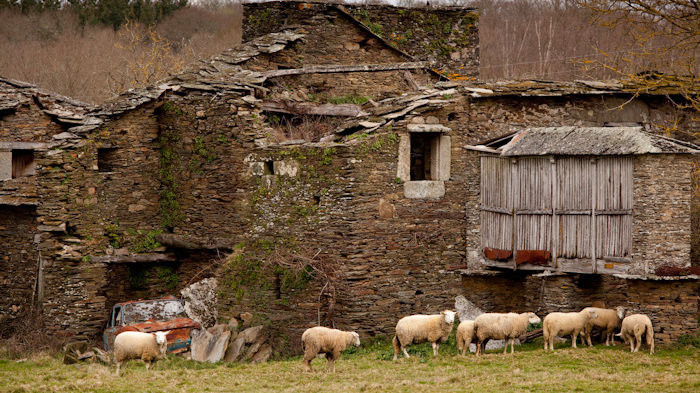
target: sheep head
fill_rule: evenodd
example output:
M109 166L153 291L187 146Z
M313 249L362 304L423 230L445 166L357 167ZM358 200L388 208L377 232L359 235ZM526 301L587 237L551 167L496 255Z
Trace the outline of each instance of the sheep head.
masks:
M620 320L623 320L626 313L626 308L621 306L617 306L616 309L617 315Z
M167 349L167 340L166 336L170 333L170 330L164 332L160 331L153 333L155 337L156 343L158 346L160 351L163 355L166 353Z
M541 319L536 314L532 312L527 312L529 313L526 313L528 319L528 323L531 324L533 324L541 322Z
M360 345L360 339L359 334L355 332L351 332L352 337L353 337L352 341L352 345L356 346L354 347L359 347Z
M453 324L455 319L456 312L448 310L444 310L446 311L441 312L442 317L443 315L443 320L448 324Z

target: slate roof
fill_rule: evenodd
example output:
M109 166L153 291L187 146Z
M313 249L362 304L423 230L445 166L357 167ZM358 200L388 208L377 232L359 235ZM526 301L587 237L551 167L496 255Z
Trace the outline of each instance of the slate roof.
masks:
M528 128L500 139L494 140L480 145L467 147L479 150L491 150L504 156L570 155L635 155L659 153L700 153L700 148L690 143L676 140L647 132L640 127L591 127L567 126L559 127Z

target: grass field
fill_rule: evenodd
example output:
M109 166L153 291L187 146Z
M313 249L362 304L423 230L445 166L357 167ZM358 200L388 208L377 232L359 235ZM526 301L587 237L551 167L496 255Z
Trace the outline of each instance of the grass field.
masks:
M517 348L515 354L489 353L478 360L472 353L463 358L457 354L453 336L446 345L441 346L439 356L433 359L429 344L411 347L412 358L392 362L392 349L387 341L366 341L360 349L346 351L336 365L336 374L325 373L326 359L318 358L314 361L315 373L305 375L300 358L271 361L265 364L215 364L199 363L176 357L170 357L156 364L155 369L148 372L140 361L131 361L121 377L114 376L115 368L91 363L71 365L62 365L60 356L37 355L23 361L0 359L0 392L65 392L84 391L107 392L258 392L298 391L311 392L345 391L362 392L554 392L700 392L700 349L692 346L672 349L660 348L653 356L646 353L629 353L626 346L572 349L561 343L553 353L543 353L541 339Z

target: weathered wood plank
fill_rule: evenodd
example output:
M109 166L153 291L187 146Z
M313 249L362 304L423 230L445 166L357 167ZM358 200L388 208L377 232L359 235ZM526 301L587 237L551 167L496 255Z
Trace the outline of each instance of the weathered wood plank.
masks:
M110 263L138 263L161 262L165 262L176 261L177 259L174 254L133 254L129 255L115 255L93 256L89 259L93 262Z
M267 71L262 73L263 77L270 78L283 76L324 73L368 72L389 71L398 70L409 70L422 69L427 68L428 62L404 62L402 63L370 64L364 64L348 66L338 65L319 65L293 69L284 69Z
M334 116L355 117L366 116L370 114L362 110L359 105L351 104L334 104L326 103L322 104L309 102L275 101L265 101L262 106L264 111L276 112L299 115L311 115Z

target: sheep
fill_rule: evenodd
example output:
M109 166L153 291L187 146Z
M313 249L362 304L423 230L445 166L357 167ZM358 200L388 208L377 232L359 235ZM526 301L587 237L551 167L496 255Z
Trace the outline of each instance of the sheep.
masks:
M434 356L438 354L439 342L445 342L452 330L456 312L445 310L439 314L431 315L413 315L404 317L399 320L396 326L396 332L393 338L394 355L393 360L397 360L399 351L402 350L406 358L410 358L406 348L409 344L416 343L431 342Z
M578 312L554 312L549 314L544 318L543 325L544 347L545 352L549 348L554 351L554 337L562 335L571 335L572 343L572 348L577 348L576 342L578 338L579 333L583 331L586 324L592 319L598 318L597 312L587 309ZM589 341L589 346L591 345Z
M587 341L589 346L591 346L591 334L593 327L600 327L605 337L605 345L615 344L614 335L614 331L619 328L624 317L626 310L624 307L619 306L615 309L610 309L594 307L585 308L584 310L593 311L598 315L598 318L592 319L584 326L584 333L583 335Z
M328 364L328 371L335 371L335 362L339 357L342 351L351 346L360 347L360 339L358 333L345 331L323 327L314 327L305 330L302 336L302 347L304 351L304 356L303 361L306 367L306 372L312 371L311 362L319 353L325 353Z
M467 320L462 322L458 325L456 338L457 342L458 350L463 357L469 349L469 347L474 337L474 320Z
M149 370L152 363L165 357L167 349L167 341L166 336L170 331L150 333L139 332L135 331L125 331L116 336L114 343L114 356L117 366L116 375L119 376L121 367L125 365L128 360L133 359L140 359L144 361L146 365L146 369Z
M531 312L519 313L485 313L478 316L474 321L474 329L477 340L477 348L476 355L484 354L486 342L490 339L505 339L504 354L507 352L508 344L510 340L512 354L514 351L514 342L516 338L526 333L529 323L537 323L542 320L535 314Z
M633 314L624 318L621 325L621 331L616 336L622 337L625 341L630 343L630 348L631 352L637 352L641 346L642 340L642 336L646 334L646 342L650 349L650 354L654 354L654 333L652 323L648 316L641 314Z

